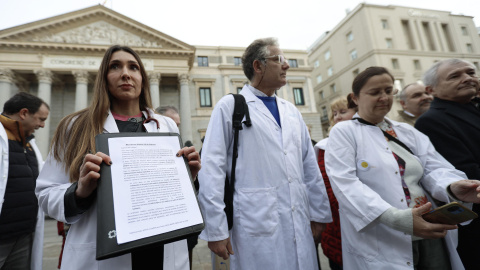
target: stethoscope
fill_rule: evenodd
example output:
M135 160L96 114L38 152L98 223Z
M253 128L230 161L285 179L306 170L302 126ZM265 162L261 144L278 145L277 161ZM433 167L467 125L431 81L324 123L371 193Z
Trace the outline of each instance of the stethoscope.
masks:
M148 119L144 120L142 124L145 124L151 121L154 121L155 122L157 126L157 130L160 130L160 125L157 119L149 117L150 118L146 118Z

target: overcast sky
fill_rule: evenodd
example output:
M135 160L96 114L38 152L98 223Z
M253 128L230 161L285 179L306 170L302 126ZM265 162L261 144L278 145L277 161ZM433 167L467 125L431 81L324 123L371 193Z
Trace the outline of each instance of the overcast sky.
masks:
M255 0L230 1L226 0L78 0L0 0L0 30L47 18L103 3L109 8L164 33L191 45L234 46L246 47L256 38L272 36L278 38L282 49L298 49L305 50L324 32L330 30L344 18L347 10L352 10L361 2L384 5L395 5L440 10L474 17L475 26L480 26L480 0L386 0L369 1L347 0L293 0L287 1Z

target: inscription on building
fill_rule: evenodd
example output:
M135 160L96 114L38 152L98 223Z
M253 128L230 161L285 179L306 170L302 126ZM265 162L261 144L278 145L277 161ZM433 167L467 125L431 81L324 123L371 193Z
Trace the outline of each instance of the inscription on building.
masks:
M408 11L408 15L414 17L420 17L434 19L439 19L440 17L439 15L425 12L418 10L413 9L409 9Z
M42 65L44 68L55 69L67 69L71 70L75 69L94 70L98 70L101 64L102 58L88 57L61 56L44 56ZM145 69L149 71L153 71L153 59L142 59Z

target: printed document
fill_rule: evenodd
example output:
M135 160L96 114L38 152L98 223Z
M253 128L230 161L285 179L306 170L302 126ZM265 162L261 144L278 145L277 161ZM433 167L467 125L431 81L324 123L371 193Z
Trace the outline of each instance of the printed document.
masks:
M114 205L114 211L117 240L118 244L125 243L203 223L202 218L187 169L186 164L183 157L175 157L180 147L180 140L175 136L143 136L141 137L117 137L108 139L109 154L112 160L111 168Z

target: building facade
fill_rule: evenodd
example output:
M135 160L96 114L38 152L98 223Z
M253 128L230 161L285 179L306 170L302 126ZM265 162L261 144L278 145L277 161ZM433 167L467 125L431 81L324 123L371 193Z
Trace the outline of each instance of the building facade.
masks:
M183 141L191 140L196 147L201 148L201 139L205 134L213 108L220 98L229 93L237 93L248 81L243 72L240 58L246 48L234 47L192 46L120 14L101 5L91 7L0 31L0 106L18 91L25 91L37 95L50 105L51 113L44 128L36 131L35 135L42 154L46 157L51 139L59 122L64 116L87 107L91 100L94 80L104 53L109 46L117 44L130 46L140 55L148 74L154 108L165 105L172 105L179 108L181 119L180 131ZM295 104L302 113L306 123L312 128L312 137L318 140L323 137L320 125L320 116L317 110L311 78L312 69L308 64L308 56L306 51L298 50L283 50L291 66L287 76L288 84L278 91L278 95Z
M317 109L321 115L322 129L325 134L329 126L328 119L329 103L336 98L351 92L351 85L355 76L369 66L384 66L395 76L395 87L400 90L407 84L414 82L421 81L423 73L436 61L449 58L458 58L470 61L480 70L480 38L471 16L453 15L449 12L397 6L382 6L363 3L359 5L344 18L335 28L321 36L308 50L309 64L313 67L312 78L317 105ZM390 113L395 113L400 107L396 102Z

